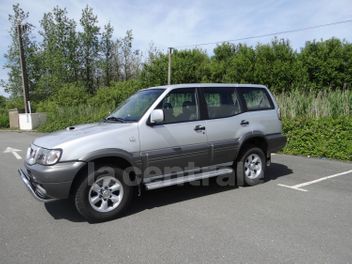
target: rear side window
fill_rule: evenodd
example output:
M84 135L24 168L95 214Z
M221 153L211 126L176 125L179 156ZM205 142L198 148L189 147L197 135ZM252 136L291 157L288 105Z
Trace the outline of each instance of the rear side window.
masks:
M238 90L241 95L242 96L248 111L263 110L274 109L274 106L272 101L268 93L265 89L261 88L245 88L241 87L243 88L238 88Z
M206 102L208 114L209 119L223 118L232 116L240 113L241 111L240 105L237 94L234 88L213 87L203 88L203 94Z

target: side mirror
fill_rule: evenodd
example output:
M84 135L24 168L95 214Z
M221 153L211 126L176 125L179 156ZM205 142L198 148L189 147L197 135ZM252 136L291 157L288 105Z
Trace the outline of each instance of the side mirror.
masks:
M155 124L159 124L163 122L164 120L164 114L163 110L159 109L154 109L151 114L150 117L150 124L154 125Z

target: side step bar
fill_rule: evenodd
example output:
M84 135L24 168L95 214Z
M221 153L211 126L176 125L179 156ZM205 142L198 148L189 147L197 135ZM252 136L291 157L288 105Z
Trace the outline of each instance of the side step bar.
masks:
M146 189L148 190L152 190L170 186L175 185L176 185L199 180L218 176L228 174L230 174L234 172L232 168L223 168L218 170L203 172L201 173L178 177L170 179L163 180L147 183L145 183Z

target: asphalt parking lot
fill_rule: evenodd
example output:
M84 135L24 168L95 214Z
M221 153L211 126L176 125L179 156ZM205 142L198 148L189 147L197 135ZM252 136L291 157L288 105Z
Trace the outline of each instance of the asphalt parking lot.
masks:
M22 164L26 149L30 143L38 134L32 133L0 132L0 209L0 263L253 263L352 263L352 163L282 155L273 155L273 164L267 171L267 180L262 184L247 188L219 187L214 180L209 186L195 186L173 187L148 192L135 200L133 206L124 217L109 222L97 224L89 224L78 215L68 200L43 204L34 200L18 177L17 168ZM8 147L20 150L13 154Z

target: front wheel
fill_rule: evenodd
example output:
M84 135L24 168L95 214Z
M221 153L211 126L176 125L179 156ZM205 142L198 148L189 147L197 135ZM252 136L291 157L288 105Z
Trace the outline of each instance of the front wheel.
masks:
M241 154L237 162L237 169L236 167L237 178L240 178L245 184L250 186L255 185L259 183L263 180L264 176L265 168L265 156L263 151L260 148L254 147L249 148Z
M79 213L86 219L93 222L97 222L106 221L118 217L128 205L132 197L132 193L133 187L127 185L123 178L123 173L120 169L109 166L103 166L94 171L94 175L84 178L79 185L74 196L75 205Z

